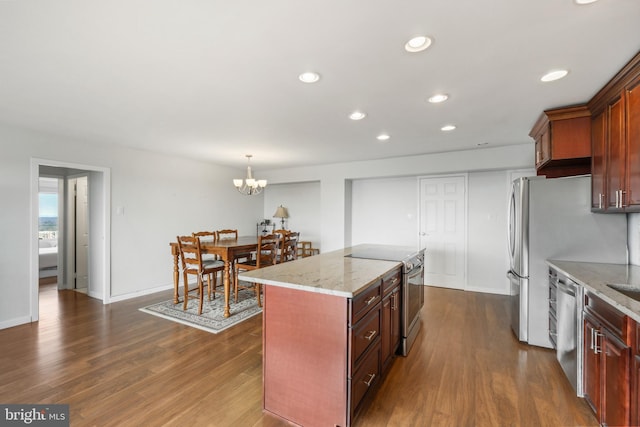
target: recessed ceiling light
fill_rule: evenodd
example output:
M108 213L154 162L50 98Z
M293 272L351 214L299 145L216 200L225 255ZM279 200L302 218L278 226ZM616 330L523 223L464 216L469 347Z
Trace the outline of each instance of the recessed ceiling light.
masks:
M355 121L360 120L366 117L366 113L359 111L353 111L349 116L350 119Z
M584 5L593 3L599 0L574 0L576 4L580 5Z
M419 52L424 50L428 48L432 43L432 39L427 36L417 36L410 39L405 45L405 50L412 53Z
M565 77L568 73L568 70L553 70L544 75L540 80L543 82L549 82L561 79Z
M318 81L320 77L321 76L317 73L313 72L305 72L299 75L299 80L306 83L314 83Z
M450 125L446 125L442 127L441 126L441 131L448 132L448 131L452 131L456 129L456 126L452 124L448 124Z
M379 134L376 138L381 141L386 141L390 139L390 135L389 135L385 133L381 133L383 134Z
M445 101L448 99L448 95L446 94L437 94L428 98L428 102L433 103L440 103Z

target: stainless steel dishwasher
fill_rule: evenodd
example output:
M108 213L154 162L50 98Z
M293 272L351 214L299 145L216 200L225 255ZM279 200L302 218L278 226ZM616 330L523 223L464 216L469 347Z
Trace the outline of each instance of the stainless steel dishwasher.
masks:
M556 277L556 283L557 349L557 358L564 372L578 396L583 396L582 385L582 318L583 288L562 274L558 273Z

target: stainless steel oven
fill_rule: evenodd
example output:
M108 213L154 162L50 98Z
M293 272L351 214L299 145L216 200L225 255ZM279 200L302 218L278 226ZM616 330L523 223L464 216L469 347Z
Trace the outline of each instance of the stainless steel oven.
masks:
M417 254L403 262L403 316L402 329L403 335L401 345L401 355L406 356L414 342L420 328L420 312L424 304L424 249Z
M420 313L424 303L424 259L425 253L424 249L418 250L414 248L407 247L367 244L353 247L349 256L356 258L360 258L384 260L402 262L403 279L402 284L402 337L399 351L403 356L407 355L417 336L420 328Z

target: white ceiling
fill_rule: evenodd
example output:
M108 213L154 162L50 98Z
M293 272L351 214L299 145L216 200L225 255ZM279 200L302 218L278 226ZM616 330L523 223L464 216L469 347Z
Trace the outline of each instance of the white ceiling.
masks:
M245 165L245 154L251 153L255 169L381 158L491 146L532 143L527 133L542 110L587 101L640 49L640 0L602 0L582 7L569 0L331 0L304 2L297 0L109 0L0 0L0 121L92 143L109 143L192 157L229 165ZM402 48L411 35L429 34L435 41L427 51L411 54ZM538 81L545 72L559 67L571 70L567 78L547 84ZM308 69L322 74L317 84L302 84L296 77ZM445 104L431 105L425 100L436 92L447 92L451 97ZM348 119L348 114L359 108L369 115L358 123ZM450 122L457 125L455 132L443 133L439 127ZM385 144L375 139L382 131L392 136Z

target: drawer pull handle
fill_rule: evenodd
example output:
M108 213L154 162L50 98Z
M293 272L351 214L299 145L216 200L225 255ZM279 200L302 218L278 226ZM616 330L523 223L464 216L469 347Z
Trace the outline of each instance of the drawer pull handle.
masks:
M372 373L367 375L369 375L369 380L367 381L362 381L369 387L370 387L373 381L376 376L376 375Z
M366 305L370 305L371 303L377 299L377 295L375 295L366 300Z
M370 341L376 336L377 332L376 330L370 330L372 331L368 331L368 336L367 334L364 338L369 341Z
M596 330L594 330L594 336L595 340L594 345L594 354L598 354L602 353L602 344L601 340L604 336L605 335Z

